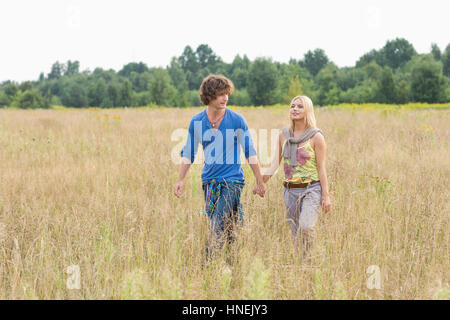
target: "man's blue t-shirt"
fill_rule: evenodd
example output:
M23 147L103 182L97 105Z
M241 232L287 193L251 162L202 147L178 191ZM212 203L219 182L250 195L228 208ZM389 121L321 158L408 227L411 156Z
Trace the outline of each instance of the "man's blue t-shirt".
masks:
M189 127L187 142L181 152L181 156L189 159L193 164L198 148L198 144L201 143L204 151L204 166L202 174L202 181L207 182L213 179L226 181L245 180L241 165L239 144L243 147L246 159L257 154L245 119L239 114L227 108L224 116L216 132L213 130L206 114L206 109L192 118Z

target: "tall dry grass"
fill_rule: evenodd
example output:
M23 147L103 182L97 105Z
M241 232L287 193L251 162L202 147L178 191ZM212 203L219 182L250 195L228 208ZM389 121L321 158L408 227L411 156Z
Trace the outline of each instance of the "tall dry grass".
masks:
M269 182L265 199L251 195L254 178L248 165L243 165L247 183L242 197L246 221L236 243L225 251L206 269L202 268L209 220L201 213L204 203L200 182L201 165L193 165L185 180L184 196L180 201L172 195L179 168L171 161L171 153L176 143L169 138L176 128L187 128L189 119L201 109L130 109L96 110L0 110L0 299L341 299L449 299L449 147L450 135L448 111L404 111L396 112L325 110L316 110L318 125L325 134L328 147L327 168L333 207L331 212L321 214L316 227L315 244L308 260L294 255L289 227L286 223L281 183L282 169ZM239 108L252 129L280 128L287 124L287 111L281 109ZM379 267L381 283L380 289L369 289L368 282L373 275L369 266ZM79 266L80 290L69 286L74 276L69 266Z

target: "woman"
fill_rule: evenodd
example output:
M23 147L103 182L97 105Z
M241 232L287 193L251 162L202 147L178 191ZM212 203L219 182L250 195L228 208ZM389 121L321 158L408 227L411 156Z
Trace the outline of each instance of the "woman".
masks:
M297 249L298 240L301 240L303 254L305 254L311 246L313 231L321 207L327 213L331 208L327 177L325 166L326 146L324 137L316 125L312 100L306 96L297 96L292 99L289 114L291 125L282 129L280 133L275 154L270 167L264 172L263 179L265 184L276 171L282 159L283 160L284 176L283 182L284 188L284 199L286 210L287 220L293 234L295 248ZM256 187L252 193L257 192Z

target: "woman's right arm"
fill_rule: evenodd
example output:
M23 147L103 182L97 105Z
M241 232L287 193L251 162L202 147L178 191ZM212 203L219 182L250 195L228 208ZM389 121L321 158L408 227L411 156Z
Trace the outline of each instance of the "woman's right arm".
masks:
M284 137L281 131L278 138L278 142L276 145L275 153L270 165L270 167L266 169L263 175L263 179L264 183L267 183L271 176L275 174L278 168L282 158L282 146L284 142Z

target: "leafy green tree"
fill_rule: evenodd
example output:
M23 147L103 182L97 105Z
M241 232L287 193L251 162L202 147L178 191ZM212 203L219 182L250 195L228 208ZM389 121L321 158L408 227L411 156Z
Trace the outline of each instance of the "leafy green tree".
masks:
M105 96L100 105L100 108L113 108L114 106L114 102L109 95ZM110 88L109 86L108 89ZM110 89L113 90L115 89ZM108 91L110 91L109 89Z
M248 77L248 72L238 67L234 69L232 74L231 74L230 78L234 84L236 88L241 88L243 89L247 87Z
M151 100L151 95L149 91L143 91L145 92L140 92L135 94L133 101L134 102L133 106L146 106L150 104L152 99Z
M178 58L181 68L185 71L190 71L194 73L197 72L200 67L200 65L197 59L197 57L195 53L189 45L184 48L182 55Z
M45 91L43 95L42 92L40 92L43 97L44 101L44 105L45 103L46 107L50 107L52 104L52 98L53 98L51 94L50 89L48 88L46 93Z
M138 74L141 74L145 72L149 72L150 71L148 67L145 63L141 62L137 63L136 62L132 62L123 66L123 67L118 73L119 76L121 76L129 78L131 73L134 72Z
M336 79L337 84L340 89L344 91L353 88L359 83L360 83L365 79L365 75L363 69L361 68L344 67L337 70Z
M144 72L138 75L137 82L135 89L136 92L140 92L147 91L149 87L149 85L151 81L151 77L150 72Z
M274 100L274 95L277 84L277 70L271 59L261 58L256 58L250 67L248 75L248 92L250 96L251 100L254 105L263 105L272 104Z
M228 103L230 105L243 106L247 106L251 105L251 100L247 90L245 89L240 89L242 90L236 89L230 97Z
M431 48L431 53L433 56L435 60L440 61L441 59L441 51L437 44L436 43L432 43Z
M7 95L6 95L4 91L0 91L0 105L1 107L10 106L10 105L13 100L12 98Z
M289 103L290 103L293 97L301 95L305 95L303 91L303 86L300 80L298 75L294 78L296 79L291 79L289 87L286 94L283 97L283 102L288 104Z
M98 84L99 86L100 81L96 81L96 82L93 81L89 83L87 90L88 101L88 105L92 107L99 107L105 93L106 89L106 85L103 79L102 78L102 83L104 87L104 92L103 90L102 96L98 96L96 91Z
M188 82L186 76L178 62L177 58L172 58L171 62L167 69L172 82L177 90L178 94L176 96L174 100L175 105L184 107L190 105L189 90Z
M186 78L188 82L188 86L190 90L194 90L198 89L202 81L202 77L198 73L201 67L196 54L190 46L186 46L182 54L178 59L180 65L186 75Z
M57 60L52 66L51 69L50 73L46 76L49 80L61 78L64 72L64 65L59 63Z
M79 61L75 61L73 62L69 60L66 65L64 75L67 76L73 76L79 74Z
M117 78L117 75L114 70L110 69L111 70L104 70L101 68L97 68L93 71L92 76L95 78L102 78L108 83L112 82L113 80Z
M411 96L409 85L407 81L403 80L402 80L398 83L396 91L397 93L397 100L396 102L400 104L405 104L409 102L410 100L410 94Z
M152 79L150 83L149 90L152 97L152 102L158 105L165 106L173 106L174 99L177 93L176 88L172 85L170 77L167 71L161 68L158 68L154 70Z
M132 105L133 105L133 93L132 86L131 82L127 79L125 79L121 84L119 89L118 106L124 107L128 107Z
M61 99L57 96L51 96L50 101L50 105L54 105L61 106L62 104Z
M376 99L377 102L382 103L395 103L397 100L396 86L394 80L394 79L391 67L384 67L380 78L377 82Z
M444 98L446 102L450 101L450 79L448 78L446 78L447 82L446 87Z
M442 63L436 62L433 57L428 55L420 58L413 67L411 75L411 87L412 99L415 101L432 103L443 102L446 82L442 73Z
M86 90L82 85L74 81L70 81L64 89L62 95L61 100L64 106L80 108L83 107L87 107L88 101Z
M114 82L110 82L107 87L107 93L106 97L102 100L102 102L101 106L104 108L110 108L117 107L119 104L119 93L120 89L119 85L115 80Z
M372 62L374 62L378 64L382 64L383 63L382 59L383 60L381 55L380 52L374 49L360 57L356 63L356 68L360 68Z
M133 90L137 92L141 92L149 90L148 89L148 87L152 78L150 74L150 72L146 71L142 73L139 73L132 71L129 76L128 79L130 80L132 87Z
M201 75L199 71L195 73L188 70L188 71L185 72L187 81L188 81L188 86L189 90L198 90L201 84L204 77ZM201 70L204 74L205 69L201 69Z
M240 55L236 55L233 60L232 63L227 66L227 74L230 75L230 79L234 75L236 83L234 84L240 88L242 88L246 86L247 74L251 63L246 54L242 58ZM238 79L241 78L241 73L245 74L245 77L243 79ZM238 84L238 83L242 80L246 83ZM232 78L233 82L235 81Z
M302 66L306 68L313 76L315 76L328 64L329 60L323 49L318 48L313 51L309 50L304 56L304 58L302 62L301 61Z
M317 76L317 84L319 88L317 99L318 99L317 104L322 105L334 105L339 103L341 90L339 89L336 80L337 76L337 67L333 63L329 63L326 67L321 70Z
M353 103L365 103L376 102L375 96L377 89L377 85L375 81L368 79L364 80L364 81L353 88L346 90L348 91L341 92L340 97L340 102Z
M137 92L141 91L137 88L139 88L139 80L140 74L137 74L139 73L133 71L133 72L130 73L129 77L126 78L129 79L132 85L133 90Z
M63 85L61 81L56 79L48 81L47 80L47 85L48 83L52 95L61 96L63 91Z
M215 69L218 58L210 47L206 44L202 44L197 47L196 52L195 52L197 57L198 63L199 63L201 68L205 68L207 67L212 70L214 70Z
M14 83L8 83L4 88L4 92L8 97L12 99L19 93L20 89L18 85Z
M376 62L372 61L363 67L362 69L365 75L364 80L369 79L374 81L378 81L380 79L382 72L382 67L379 66Z
M311 74L304 68L300 66L297 61L291 59L288 64L279 64L277 67L279 76L278 79L277 92L278 90L277 99L276 103L290 103L293 96L287 91L291 90L296 91L292 87L292 85L301 85L301 91L312 98L311 94L313 90L314 84Z
M383 63L379 64L382 66L388 66L394 70L403 65L410 60L413 56L417 54L417 53L412 44L405 39L401 38L397 38L391 41L387 41L387 42L380 52L383 58Z
M12 104L14 106L25 109L48 108L48 106L45 102L43 97L42 96L37 90L33 88L34 89L29 89L22 92L18 94Z
M170 64L167 69L168 72L172 82L179 92L183 92L188 90L188 84L185 73L184 74L183 70L180 65L179 62L176 58L172 58Z
M450 77L450 44L448 44L442 56L443 69L443 73L445 76Z
M188 90L189 101L189 105L192 106L202 106L199 95L199 91L197 90L190 90L189 92Z
M212 73L216 74L220 74L225 76L229 78L231 75L227 72L228 68L226 63L222 61L222 60L219 56L215 64L214 68L210 69Z
M22 82L19 86L19 89L23 92L25 91L34 89L34 88L33 84L29 81L24 81L26 82Z

